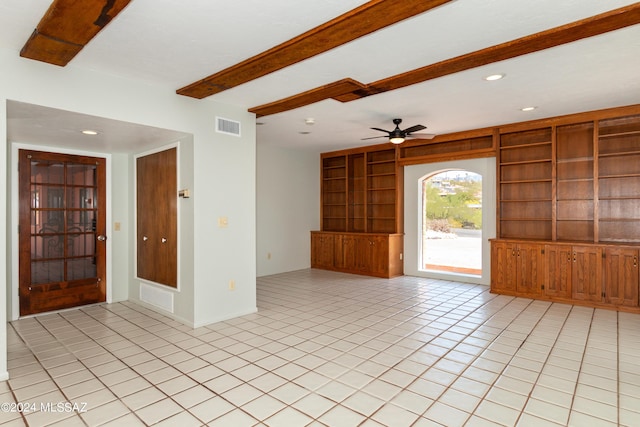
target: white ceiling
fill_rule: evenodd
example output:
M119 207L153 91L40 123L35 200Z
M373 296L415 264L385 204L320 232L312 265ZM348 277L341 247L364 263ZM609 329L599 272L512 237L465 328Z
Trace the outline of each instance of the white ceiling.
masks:
M257 143L321 151L385 142L385 139L361 140L378 134L369 127L393 128L392 118L404 118L402 128L417 124L429 126L426 132L440 134L610 107L640 103L640 24L558 47L454 74L397 90L346 103L330 100L258 119ZM135 0L74 58L67 67L89 68L142 81L175 90L275 46L366 2L361 0L270 0L238 0L231 2L203 0ZM213 96L215 100L248 108L268 103L348 77L368 83L634 3L622 0L457 0L282 70ZM52 144L74 146L69 130L92 125L103 129L101 150L129 151L157 138L174 139L182 134L19 103L9 103L9 137L14 140L46 137ZM52 0L3 0L0 4L0 47L11 49L18 54ZM482 77L496 73L506 73L504 80L485 82ZM519 109L528 106L538 107L527 114ZM313 127L304 123L308 117L316 119Z

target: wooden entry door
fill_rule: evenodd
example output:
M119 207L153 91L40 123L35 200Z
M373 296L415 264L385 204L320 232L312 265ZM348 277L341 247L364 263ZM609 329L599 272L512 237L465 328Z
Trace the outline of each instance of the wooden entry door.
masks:
M26 315L106 301L106 224L105 215L106 159L100 158L24 150L19 150L19 281L20 315Z

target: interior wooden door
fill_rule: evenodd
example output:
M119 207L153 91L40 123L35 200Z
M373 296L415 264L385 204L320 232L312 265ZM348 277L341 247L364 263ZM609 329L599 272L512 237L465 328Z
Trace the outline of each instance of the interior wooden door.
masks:
M137 277L173 287L177 287L177 201L178 197L177 184L177 149L173 148L137 158L136 164L137 186Z
M26 315L106 301L106 223L105 216L106 160L102 158L61 154L26 150L19 150L19 280L20 314Z

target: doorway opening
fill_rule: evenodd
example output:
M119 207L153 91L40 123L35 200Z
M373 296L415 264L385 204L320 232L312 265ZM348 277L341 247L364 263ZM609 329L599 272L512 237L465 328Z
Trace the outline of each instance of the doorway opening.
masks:
M474 276L482 276L482 175L466 170L443 170L421 178L421 234L420 263L419 270L462 274Z

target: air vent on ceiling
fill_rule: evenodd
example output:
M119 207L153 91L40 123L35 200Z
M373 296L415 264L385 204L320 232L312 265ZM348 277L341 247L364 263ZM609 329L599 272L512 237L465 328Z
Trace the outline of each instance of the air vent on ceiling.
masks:
M220 117L216 117L216 132L236 136L241 136L240 122Z

